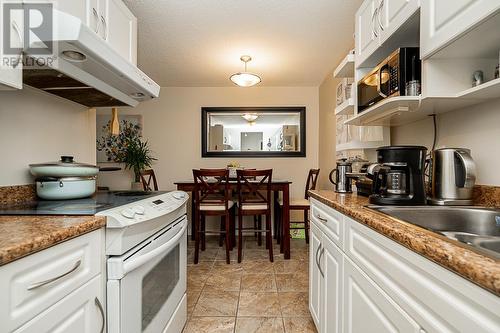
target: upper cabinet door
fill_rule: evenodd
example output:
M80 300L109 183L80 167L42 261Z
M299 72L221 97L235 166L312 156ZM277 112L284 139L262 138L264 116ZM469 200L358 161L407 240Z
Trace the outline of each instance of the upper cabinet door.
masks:
M391 35L417 11L420 5L418 0L379 0L377 13L377 17L374 23L379 27L381 43L388 39Z
M391 299L360 270L351 263L347 258L344 262L344 300L343 304L344 316L344 332L359 333L374 332L392 332L419 333L424 332L418 324L410 317Z
M365 0L356 13L355 22L355 46L356 66L358 67L379 47L379 32L378 27L375 23L375 20L378 9L378 1L372 0Z
M421 29L420 33L421 37L421 56L423 59L428 57L486 18L500 9L500 0L454 0L452 6L449 1L435 0L426 0L422 1L421 18Z
M70 1L64 0L55 2L55 9L65 13L69 14L78 18L92 30L96 33L99 33L100 25L100 17L98 5L98 0L72 0Z
M4 30L4 29L8 29L5 33L9 34L10 38L10 44L8 49L3 47L4 42L3 38L1 39L2 45L0 45L0 90L22 89L22 74L23 64L22 51L24 44L23 40L24 26L23 12L22 9L14 10L9 10L9 13L3 13L8 10L3 5L12 4L19 4L21 1L16 1L0 0L0 5L2 9L0 12L1 15L9 15L11 21L7 24L3 24L3 17L2 20L2 24L0 24L0 36L4 36Z
M136 65L137 59L137 20L136 18L121 0L100 0L107 2L107 19L106 23L107 29L107 39L112 47L127 60Z

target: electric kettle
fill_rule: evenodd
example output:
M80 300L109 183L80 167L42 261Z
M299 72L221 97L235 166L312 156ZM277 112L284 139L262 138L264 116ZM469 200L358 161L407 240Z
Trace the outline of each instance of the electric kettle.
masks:
M435 150L432 155L432 198L428 200L430 204L439 205L472 205L473 188L475 184L476 176L476 166L469 149L461 148L446 148Z

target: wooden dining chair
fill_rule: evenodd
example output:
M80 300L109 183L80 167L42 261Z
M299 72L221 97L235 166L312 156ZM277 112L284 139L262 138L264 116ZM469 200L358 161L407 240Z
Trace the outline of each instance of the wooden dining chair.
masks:
M240 263L242 259L243 231L252 231L262 234L264 231L266 235L266 247L269 251L269 259L273 263L273 251L271 225L271 195L272 169L266 170L237 170L238 213L238 262ZM265 215L266 225L265 231L260 228L255 228L255 223L253 228L243 228L243 216L256 216L260 217Z
M303 221L295 221L292 223L300 223L304 225L303 227L294 227L289 229L305 229L305 239L307 244L309 244L309 212L310 208L309 195L309 190L315 190L316 188L318 178L320 169L310 169L308 175L305 188L304 198L295 199L291 199L289 207L291 211L296 210L303 211ZM283 203L281 199L279 202L279 218L278 220L279 224L276 230L279 233L277 238L281 243L282 239L282 232L283 228L282 224L283 208ZM285 235L285 237L290 237L290 235Z
M141 172L140 176L144 191L158 191L158 186L154 170L150 169L151 170L145 170ZM153 187L150 186L153 185Z
M229 186L229 171L225 169L204 169L202 170L193 170L193 175L195 186L194 194L195 212L194 220L195 230L195 248L194 263L197 264L199 259L200 241L202 250L205 251L206 236L207 232L205 227L206 221L206 216L220 216L225 229L219 232L219 237L223 233L225 237L226 263L230 264L230 249L232 249L232 244L230 236L231 228L231 211L234 204L230 197L231 194Z

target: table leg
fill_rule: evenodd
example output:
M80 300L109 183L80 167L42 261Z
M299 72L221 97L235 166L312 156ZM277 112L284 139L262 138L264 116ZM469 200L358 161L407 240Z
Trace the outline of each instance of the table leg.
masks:
M290 217L289 194L289 186L290 185L286 184L283 189L283 210L282 214L283 214L282 220L283 226L282 224L283 232L281 241L281 246L283 247L284 259L290 259Z
M273 235L274 239L279 239L278 236L278 216L279 202L278 204L279 197L279 193L278 191L274 191L273 193L274 197L273 199L274 205L273 224Z

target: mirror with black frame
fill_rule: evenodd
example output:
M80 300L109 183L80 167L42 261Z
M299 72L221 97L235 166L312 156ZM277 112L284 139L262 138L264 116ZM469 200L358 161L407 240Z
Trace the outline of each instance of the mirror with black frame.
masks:
M306 157L305 107L260 107L256 108L246 107L202 107L202 157L211 157L237 156L246 157Z

